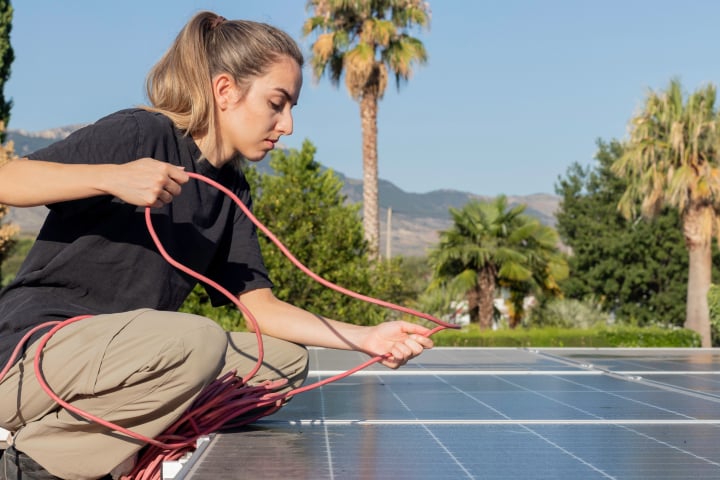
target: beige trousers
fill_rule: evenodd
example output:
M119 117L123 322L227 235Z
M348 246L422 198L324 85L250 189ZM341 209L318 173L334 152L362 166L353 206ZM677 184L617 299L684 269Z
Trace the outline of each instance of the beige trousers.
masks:
M42 370L47 382L58 396L75 407L149 437L156 437L184 413L197 395L218 376L236 368L240 377L256 364L257 341L254 333L226 333L212 320L189 314L143 309L125 313L95 316L60 329L50 340L43 351ZM13 443L17 449L27 454L51 473L64 479L92 479L101 477L142 448L142 443L83 419L58 406L40 387L35 377L33 364L36 347L31 344L25 357L12 368L0 384L0 426L14 433ZM264 363L251 383L288 378L290 388L300 387L307 374L307 352L303 346L264 336Z

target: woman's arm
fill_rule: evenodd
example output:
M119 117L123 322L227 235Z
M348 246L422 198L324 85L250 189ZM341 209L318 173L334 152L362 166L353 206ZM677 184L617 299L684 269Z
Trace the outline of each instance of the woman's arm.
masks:
M242 294L239 299L255 316L262 333L268 335L301 344L339 349L360 351L372 356L390 354L382 363L391 368L397 368L426 349L432 348L433 344L432 340L426 336L430 330L422 326L402 321L388 322L369 327L350 324L326 318L316 315L277 299L270 289L259 289Z
M147 158L120 165L110 164L64 164L22 158L11 161L0 167L0 203L18 207L29 207L102 195L112 195L134 205L158 207L170 202L180 191L180 186L190 180L182 168L163 162Z

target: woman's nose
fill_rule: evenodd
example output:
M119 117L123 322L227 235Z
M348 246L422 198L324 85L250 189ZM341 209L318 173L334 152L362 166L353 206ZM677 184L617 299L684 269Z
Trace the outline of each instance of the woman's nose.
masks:
M278 122L277 129L284 135L291 135L293 131L293 119L291 111L287 111Z

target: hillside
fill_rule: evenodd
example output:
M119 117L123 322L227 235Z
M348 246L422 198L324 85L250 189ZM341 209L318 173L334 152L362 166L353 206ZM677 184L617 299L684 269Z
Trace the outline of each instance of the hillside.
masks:
M493 197L448 189L444 189L423 193L406 192L390 182L380 179L379 184L379 197L381 212L381 250L384 255L387 248L387 209L392 208L391 225L391 255L423 256L427 248L437 242L438 232L451 226L449 207L460 208L472 199L489 200ZM28 132L16 130L8 130L8 139L14 142L16 152L20 155L24 155L64 138L80 126L78 125L38 132ZM550 194L537 194L525 196L507 196L510 205L525 204L527 214L535 217L545 224L554 226L555 220L554 213L558 205L558 197ZM23 233L30 235L36 234L40 227L46 211L43 206L29 209L10 209L9 221L19 224ZM362 201L362 180L349 178L339 172L335 172L344 183L343 193L350 202L358 203ZM264 162L258 165L265 167L268 163Z

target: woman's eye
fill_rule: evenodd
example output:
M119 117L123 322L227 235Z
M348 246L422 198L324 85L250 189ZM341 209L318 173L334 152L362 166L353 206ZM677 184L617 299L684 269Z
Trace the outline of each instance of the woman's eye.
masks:
M282 104L277 103L270 101L269 104L272 109L276 111L278 111L282 110Z

